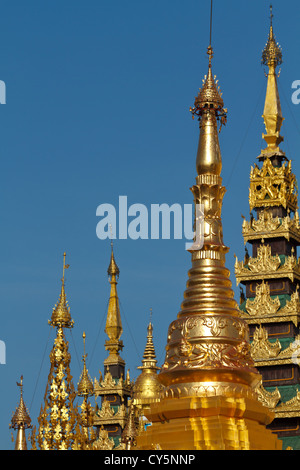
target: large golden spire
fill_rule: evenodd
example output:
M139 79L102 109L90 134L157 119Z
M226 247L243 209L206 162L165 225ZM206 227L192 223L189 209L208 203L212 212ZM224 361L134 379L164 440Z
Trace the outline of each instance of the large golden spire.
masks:
M226 121L226 112L212 69L212 49L211 42L208 49L209 61L208 73L191 112L199 117L200 133L196 165L197 172L196 183L192 188L195 206L202 205L204 214L201 230L204 235L203 245L191 247L192 263L181 309L176 320L169 325L165 360L158 377L164 386L160 402L151 404L150 412L145 415L153 424L137 438L140 449L160 448L164 450L175 449L197 450L206 449L273 449L281 447L276 438L265 427L272 419L273 415L258 402L254 387L261 381L250 355L249 330L246 322L242 319L233 293L229 271L225 266L225 255L228 249L224 244L221 215L224 192L221 175L222 164L217 125L219 120L223 125ZM201 221L195 217L196 232Z
M225 254L229 249L224 245L221 214L223 197L226 189L222 186L221 170L222 163L217 128L217 121L225 118L226 112L212 73L212 49L209 45L209 73L196 99L192 113L199 115L200 133L197 160L197 172L196 183L192 188L195 205L202 205L204 210L203 232L204 236L203 247L192 251L192 264L182 305L176 321L171 324L169 330L166 359L159 377L166 388L165 393L180 396L188 393L193 384L206 389L206 382L213 382L218 389L223 384L219 391L221 395L224 384L233 390L237 388L252 387L259 381L259 376L253 365L249 352L249 344L248 329L241 319L230 281L230 272L225 266Z
M267 144L267 147L262 152L262 156L271 156L275 154L283 154L278 145L283 141L283 137L280 134L282 123L284 119L282 115L280 100L278 91L277 76L276 68L282 63L282 52L280 47L275 38L273 30L273 18L272 5L270 8L270 28L268 40L262 54L262 64L267 65L268 67L266 96L263 117L267 134L263 134L263 137Z
M34 431L32 439L34 449L36 445L36 439L38 445L41 450L68 450L78 448L78 436L80 419L78 410L75 404L76 394L70 370L70 365L71 357L68 347L68 343L65 337L64 328L72 328L74 323L71 317L70 310L67 304L65 292L65 269L69 267L65 262L66 255L64 252L63 261L63 272L61 293L58 303L54 309L49 324L56 328L56 337L50 355L50 369L44 399L44 404L41 408L40 414L38 418L39 426L37 438Z
M105 347L109 352L109 357L105 360L104 364L107 365L121 362L125 362L119 357L119 352L123 347L123 343L120 339L123 331L120 312L119 301L117 290L118 277L120 272L114 257L113 245L111 242L111 257L108 271L109 281L111 285L111 288L106 321L105 332L109 338L105 343Z

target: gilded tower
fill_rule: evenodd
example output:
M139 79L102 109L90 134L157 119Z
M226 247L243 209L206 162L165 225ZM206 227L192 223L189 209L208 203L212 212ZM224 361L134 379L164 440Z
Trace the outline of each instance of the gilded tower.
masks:
M110 264L108 270L109 281L111 286L106 322L105 331L109 339L105 343L105 347L109 353L108 357L104 360L104 375L100 374L99 380L95 379L94 384L94 395L96 400L100 397L101 401L100 406L96 405L94 420L94 425L97 431L97 439L94 443L94 449L104 450L121 449L125 447L121 441L123 431L127 423L128 417L128 400L131 396L132 392L132 383L129 376L129 371L125 374L125 362L120 355L120 352L123 348L123 343L121 337L123 331L121 319L117 286L120 271L114 257L113 247L112 245Z
M249 256L247 247L245 259L241 262L236 259L235 272L237 283L243 285L240 309L250 328L251 354L257 368L262 375L262 384L259 389L260 400L275 413L275 418L269 426L283 442L283 448L300 449L300 389L299 385L300 373L300 341L299 330L300 308L299 294L300 264L297 255L297 247L300 243L300 226L299 222L296 179L291 168L291 162L280 147L282 141L281 128L283 120L277 82L278 75L277 68L282 62L282 52L274 36L271 7L271 22L268 40L262 55L262 63L268 67L266 96L263 117L266 131L263 135L266 145L258 157L258 163L251 168L250 177L249 203L251 212L249 222L245 218L242 227L244 242L252 247L252 254Z
M65 269L69 267L65 262L66 255L64 252L62 284L59 299L53 310L49 324L56 329L56 337L50 355L50 371L48 377L44 399L38 419L39 425L37 437L33 431L32 440L32 445L33 449L39 448L41 450L66 450L77 449L79 445L80 433L80 419L78 410L75 403L76 393L70 369L71 357L64 330L72 328L75 322L72 319L65 292Z
M188 281L180 311L168 330L165 361L158 376L163 387L160 402L150 404L150 410L146 415L152 425L138 437L137 444L140 449L184 450L279 449L282 443L265 427L273 420L273 413L259 402L255 389L261 378L250 355L249 328L242 318L232 290L229 271L225 265L225 254L229 251L223 241L221 212L223 197L225 193L221 178L222 162L218 133L218 123L225 124L227 114L220 91L212 71L213 50L210 44L208 48L208 71L191 112L199 119L200 133L196 164L196 182L192 189L195 204L204 207L204 218L202 222L203 244L199 244L197 239L191 250L192 266L188 274ZM195 216L195 231L201 231L201 220Z

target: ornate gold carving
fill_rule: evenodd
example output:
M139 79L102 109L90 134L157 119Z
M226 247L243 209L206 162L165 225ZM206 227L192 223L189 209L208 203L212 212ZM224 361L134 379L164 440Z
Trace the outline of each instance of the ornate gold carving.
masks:
M168 372L183 368L192 369L202 368L216 369L223 368L238 369L243 367L248 368L254 367L249 353L250 347L248 342L242 341L234 345L226 342L213 342L209 341L205 342L192 342L184 335L177 339L176 344L168 343L165 361L161 369Z
M105 427L101 426L99 433L98 439L93 443L93 450L111 450L115 447L114 440L110 438L109 439L108 431L103 428Z
M283 218L273 217L271 212L265 210L259 213L258 219L253 218L249 221L243 220L242 231L245 245L250 240L264 239L280 237L284 237L289 241L291 237L300 243L300 228L298 211L295 212L294 219L289 215Z
M259 385L255 388L255 392L257 393L259 401L265 406L266 406L273 411L281 399L281 395L278 388L271 392L267 391L263 386L261 381Z
M127 419L127 412L124 403L122 403L115 412L109 401L104 397L101 408L96 411L94 418L94 425L97 426L111 424L119 424L123 428L125 427Z
M289 346L282 350L279 350L278 340L277 338L276 343L270 343L267 336L265 339L265 333L260 336L264 336L259 345L259 337L257 341L257 347L258 353L256 356L254 351L253 353L253 348L255 348L254 340L251 345L251 355L254 356L255 362L256 367L269 366L270 364L274 365L293 364L300 364L300 335L296 336L293 342L289 344ZM268 356L268 347L271 352ZM274 350L272 352L272 346L274 346ZM276 350L278 350L278 354L276 354ZM263 352L265 347L265 353ZM259 353L261 350L261 355Z
M296 290L291 296L291 300L286 302L285 306L281 309L279 313L282 315L288 314L287 315L298 313L296 314L300 314L300 306L299 291L299 287L297 284Z
M283 263L278 255L272 256L271 253L271 247L268 245L262 245L258 247L256 258L249 258L247 265L244 261L238 261L237 256L235 263L235 271L237 286L241 281L245 281L257 279L271 279L287 277L293 282L295 278L299 280L300 278L300 265L293 253L291 256L285 256Z
M200 339L205 340L217 338L236 340L236 341L241 340L249 341L249 334L248 327L245 321L237 317L222 315L195 315L187 318L179 318L170 324L168 332L168 344L172 345L180 342L182 338L190 342L198 342Z
M285 305L280 308L280 301L278 296L272 299L270 295L270 288L268 282L264 282L256 286L256 297L252 300L248 298L245 305L247 313L241 310L241 314L248 324L264 323L268 323L292 321L297 326L300 319L300 309L299 288L297 287L295 292L291 295L291 299L286 301Z
M100 375L100 380L94 379L94 394L96 399L98 396L107 395L111 395L116 394L120 396L129 395L130 397L132 391L133 383L131 382L129 372L126 375L125 381L122 376L118 379L113 379L111 373L107 370L106 375L105 373L104 379Z
M114 415L114 411L111 407L110 403L104 396L104 398L101 409L98 411L97 416L98 416L106 420L108 419L109 421Z
M293 398L288 401L284 403L280 403L276 408L275 410L275 414L276 418L291 417L297 416L298 417L300 413L300 392L298 389L296 393L296 394Z
M220 259L224 252L228 251L223 242L223 233L221 216L222 202L225 192L225 187L221 186L220 182L217 184L206 183L193 185L191 189L194 196L194 201L195 207L199 206L203 206L204 214L204 220L197 222L202 224L202 230L204 238L203 243L203 250L193 250L194 259L208 258L213 259ZM216 250L212 247L220 247L222 250ZM209 181L206 174L205 181ZM199 181L199 176L205 176L199 174L198 179Z
M255 164L254 168L251 166L250 179L250 185L249 198L250 210L260 207L265 207L282 206L296 212L297 206L297 188L295 175L291 172L291 161L283 163L281 167L277 167L273 166L270 160L266 158L261 169Z
M262 63L265 65L273 64L275 66L279 66L282 62L282 52L281 48L277 42L276 44L276 41L273 30L272 18L273 18L272 8L272 4L270 7L271 13L271 21L269 35L268 40L262 54Z
M263 281L262 283L256 287L256 295L254 300L247 299L246 304L246 309L250 316L254 316L271 315L276 313L280 307L280 301L278 297L272 299L270 295L270 288L268 283Z
M268 339L268 334L266 329L260 325L260 326L256 328L253 337L253 341L251 344L251 356L255 361L259 360L263 360L272 358L276 358L279 354L281 350L281 345L278 339L272 344Z
M287 348L283 350L279 357L281 358L285 358L290 360L290 363L300 364L300 335L297 335L294 340Z
M77 436L77 429L76 424L80 422L80 416L77 408L74 404L76 393L73 384L69 366L70 362L70 354L68 351L68 343L65 339L63 329L59 327L57 330L57 335L52 350L50 354L51 368L49 373L44 405L42 408L38 419L39 423L39 428L37 440L41 450L64 450L72 448L76 444Z
M258 273L267 271L271 271L273 272L277 270L281 264L280 258L278 255L272 256L271 253L271 247L268 245L260 245L257 250L257 258L252 258L250 257L247 264L248 268L251 272Z
M209 67L207 76L205 76L203 81L203 85L195 99L194 107L190 109L194 120L194 116L198 116L200 123L203 116L203 113L207 108L214 109L214 112L219 119L221 119L221 124L225 125L226 121L226 117L227 109L224 108L224 103L222 97L222 93L220 93L220 88L217 84L216 77L212 73L212 63L213 51L211 45L207 48L207 53L209 57Z
M220 382L215 383L199 382L186 383L180 384L172 384L164 388L162 395L162 398L177 398L193 396L196 397L214 397L218 396L229 397L237 397L241 396L253 399L255 395L255 390L244 385L227 382Z

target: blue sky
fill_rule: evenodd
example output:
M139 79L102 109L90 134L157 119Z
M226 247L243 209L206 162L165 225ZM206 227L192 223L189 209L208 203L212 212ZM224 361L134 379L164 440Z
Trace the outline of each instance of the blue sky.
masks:
M106 355L104 348L104 323L110 286L107 277L111 244L96 237L96 208L103 203L118 205L119 195L126 195L129 204L192 204L191 188L196 178L195 164L199 130L189 111L207 70L206 51L209 39L209 0L153 0L149 2L110 0L0 1L0 79L6 83L7 103L0 108L0 158L1 258L0 281L1 317L0 339L6 343L6 364L1 366L0 449L13 449L8 425L19 400L18 379L24 375L24 397L35 425L43 398L49 367L49 353L55 335L47 323L60 292L63 252L67 252L66 290L75 326L69 338L72 357L72 373L76 385L81 371L82 331L86 332L89 374L97 379ZM220 139L223 162L223 182L227 188L223 206L224 241L230 248L227 261L237 299L238 295L234 277L234 252L241 259L244 255L241 214L249 215L248 194L250 168L264 146L261 136L264 130L262 118L266 80L260 61L262 50L267 40L269 24L269 1L215 0L213 24L213 71L218 77L228 115L228 125L221 131ZM159 365L163 363L168 326L179 312L191 258L185 250L185 240L115 240L115 256L120 269L119 292L124 332L122 338L125 345L123 354L132 377L137 376L145 345L149 311L153 308L154 339ZM285 141L282 147L292 162L294 174L300 175L298 152L300 137L300 107L291 103L292 81L300 79L299 38L300 5L297 0L275 1L273 3L275 36L283 48L283 62L279 88L284 117L283 132Z

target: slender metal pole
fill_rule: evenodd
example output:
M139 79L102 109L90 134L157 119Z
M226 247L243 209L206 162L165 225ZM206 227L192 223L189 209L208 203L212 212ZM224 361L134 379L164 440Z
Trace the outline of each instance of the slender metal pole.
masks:
M213 0L211 0L211 4L210 19L210 41L209 43L211 47L212 37L212 18L213 4Z

